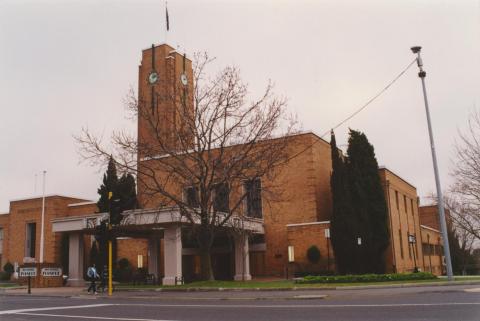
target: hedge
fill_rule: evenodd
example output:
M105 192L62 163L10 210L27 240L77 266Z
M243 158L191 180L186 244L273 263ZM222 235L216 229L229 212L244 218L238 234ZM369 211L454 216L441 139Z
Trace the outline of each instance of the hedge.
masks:
M1 272L0 273L0 281L9 281L11 277L11 274L7 272L3 271Z
M421 280L427 280L436 279L437 277L431 273L425 272L421 272L417 273L410 273L388 274L375 274L353 275L320 276L307 276L302 279L295 280L296 283L304 284L323 283L344 283L367 282L379 282L398 281Z

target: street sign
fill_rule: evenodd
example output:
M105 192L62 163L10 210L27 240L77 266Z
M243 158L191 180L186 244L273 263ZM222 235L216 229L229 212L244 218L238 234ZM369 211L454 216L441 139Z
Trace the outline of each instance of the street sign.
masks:
M42 268L41 271L41 275L44 277L53 277L62 276L62 269L60 268L50 268L46 267L48 268Z
M19 270L19 276L22 277L36 277L37 273L37 268L35 267L21 267Z

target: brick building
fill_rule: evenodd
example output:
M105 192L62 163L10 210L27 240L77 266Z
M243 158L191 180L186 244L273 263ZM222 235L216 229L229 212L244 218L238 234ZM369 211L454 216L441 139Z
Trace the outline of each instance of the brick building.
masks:
M310 132L288 136L286 153L293 156L273 179L261 178L256 184L262 186L270 184L284 187L276 201L267 202L260 189L254 201L259 203L255 215L249 215L246 204L242 219L243 229L248 232L249 237L238 237L227 233L216 238L212 251L213 268L216 278L246 280L258 276L281 276L290 275L294 272L315 272L335 269L334 254L329 240L331 210L330 175L331 171L330 144L315 134ZM141 209L125 213L131 230L118 240L118 258L127 257L135 268L145 267L166 284L175 284L178 278L195 279L199 272L199 251L189 238L188 226L177 210L159 198L147 197L141 184L137 187ZM391 242L386 254L386 264L389 272L410 272L417 268L438 274L442 272L441 257L425 253L426 244L435 241L435 246L441 243L440 233L430 222L423 222L421 216L425 211L420 211L416 188L388 169L382 167L379 171L383 184L388 207ZM45 261L61 264L68 273L72 283L81 282L93 238L87 231L97 224L104 214L98 213L94 202L76 198L55 195L46 197L45 214ZM169 135L168 126L182 126L182 120L173 108L160 100L154 103L154 90L170 95L176 95L174 86L148 83L148 79L154 70L160 78L169 80L173 83L183 80L182 75L186 75L187 83L192 79L191 62L168 45L160 45L143 51L141 64L139 68L139 98L158 113L175 120L163 124L164 135ZM7 261L20 263L30 256L38 260L42 198L11 201L9 213L0 216L0 258L2 265ZM139 144L152 138L140 116L138 122L138 134ZM316 263L309 262L306 253L310 246L316 246L320 251L320 260ZM172 186L180 193L186 192L186 186ZM146 160L143 155L138 155L139 166ZM171 143L176 144L173 136Z

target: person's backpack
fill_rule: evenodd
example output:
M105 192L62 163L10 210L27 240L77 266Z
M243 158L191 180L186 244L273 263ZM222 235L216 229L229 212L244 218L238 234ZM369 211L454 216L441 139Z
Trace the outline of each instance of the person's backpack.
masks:
M87 271L87 276L90 278L94 278L95 276L95 271L93 267L89 267Z

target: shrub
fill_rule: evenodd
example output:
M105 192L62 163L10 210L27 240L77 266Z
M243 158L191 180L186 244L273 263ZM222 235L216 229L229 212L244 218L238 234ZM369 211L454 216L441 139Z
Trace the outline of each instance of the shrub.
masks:
M294 281L297 283L305 284L324 283L344 283L367 282L380 282L397 281L420 280L425 280L436 279L437 277L431 273L425 272L421 272L417 273L410 273L388 274L375 274L353 275L320 276L307 276L302 279Z
M130 263L128 259L127 258L123 258L118 261L118 266L120 270L124 270L128 268L130 265Z
M313 245L309 247L307 251L307 257L309 261L309 262L314 263L318 263L318 262L320 259L320 251L317 246Z
M314 276L331 276L336 275L335 271L329 270L321 270L319 271L295 271L294 273L294 277L299 278L299 277Z
M1 272L0 273L0 281L9 281L11 277L11 273L10 273L3 271Z
M132 272L132 267L128 259L127 258L123 258L118 261L118 267L117 269L113 268L113 275L116 280L121 281L127 281L131 279L133 271Z
M7 273L12 274L14 271L14 266L9 262L7 262L3 267L3 271Z

